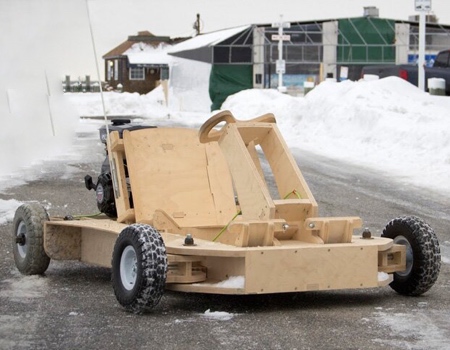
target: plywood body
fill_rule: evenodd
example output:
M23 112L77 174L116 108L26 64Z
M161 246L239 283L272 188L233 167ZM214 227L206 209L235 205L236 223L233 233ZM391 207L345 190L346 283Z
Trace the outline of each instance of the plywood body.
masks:
M117 221L108 219L67 221L55 220L45 223L44 248L52 260L73 259L110 268L113 249L117 236L127 225L135 222L149 224L160 231L166 246L169 263L167 288L189 292L232 294L250 294L374 287L388 283L390 279L378 282L378 272L391 273L405 269L405 249L386 238L363 239L353 234L363 225L359 217L319 218L317 204L271 115L266 115L247 122L236 121L229 112L223 112L204 123L198 135L195 130L178 128L155 128L124 131L122 140L116 132L112 132L110 157L116 193ZM183 245L187 233L193 236L196 244L192 246ZM239 277L240 284L230 286L225 282L232 277ZM276 193L270 193L268 185L269 181L275 181ZM226 122L220 131L212 130L218 122ZM268 162L269 172L264 171L261 161Z
M405 267L404 247L393 244L392 240L385 238L362 239L354 235L350 243L342 244L317 244L288 240L277 246L263 247L239 247L198 239L195 246L184 246L184 236L168 233L162 233L170 262L178 267L174 270L169 268L168 289L190 292L229 294L251 294L376 287L380 285L378 278L378 271L391 273ZM44 244L47 254L54 260L77 260L110 268L114 243L118 235L126 226L107 219L99 220L65 221L51 221L46 223ZM219 283L237 276L242 277L244 282L241 287L221 287ZM191 262L190 279L191 283L187 284L177 263Z
M392 251L403 247L394 246L392 240L381 238L366 240L354 236L350 243L321 245L289 240L280 246L264 247L230 248L219 245L213 246L208 242L198 242L196 247L181 247L182 237L169 242L166 249L173 253L202 255L202 264L207 268L207 278L204 282L192 284L167 284L168 289L180 291L225 294L259 294L304 291L351 289L378 287L393 280L378 281L379 266L381 262L378 255L386 256ZM239 276L243 278L243 284L238 287L230 287L222 286L228 279ZM398 270L398 266L392 267Z

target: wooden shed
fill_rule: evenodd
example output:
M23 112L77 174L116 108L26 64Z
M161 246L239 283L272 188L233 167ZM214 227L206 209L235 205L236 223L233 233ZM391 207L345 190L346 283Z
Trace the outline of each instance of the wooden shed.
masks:
M120 84L122 91L130 92L137 92L141 94L145 94L151 91L158 86L161 81L169 79L169 66L171 57L166 54L166 50L175 44L185 40L185 38L171 38L167 36L156 36L148 31L142 31L134 36L129 36L127 40L104 55L103 57L105 65L105 81L112 89L120 89Z

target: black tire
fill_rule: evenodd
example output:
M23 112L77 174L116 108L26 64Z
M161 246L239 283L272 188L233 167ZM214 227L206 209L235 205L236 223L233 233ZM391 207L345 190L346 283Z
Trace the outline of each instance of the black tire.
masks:
M139 314L147 310L154 308L159 302L164 292L168 267L166 251L163 240L159 232L154 228L148 225L138 224L134 224L125 228L120 234L116 241L112 258L112 283L115 295L119 303L128 311Z
M402 295L417 296L426 292L433 286L437 279L439 274L441 263L440 249L437 237L433 229L421 219L413 216L406 216L397 218L389 222L383 232L382 237L392 238L395 243L406 245L407 255L407 267L405 271L394 273L394 278L390 285L395 291Z
M16 210L13 222L13 231L12 240L14 260L17 268L22 274L27 275L43 274L47 269L50 263L50 259L45 252L43 244L43 234L44 222L49 220L48 214L44 207L37 203L27 203L22 205Z

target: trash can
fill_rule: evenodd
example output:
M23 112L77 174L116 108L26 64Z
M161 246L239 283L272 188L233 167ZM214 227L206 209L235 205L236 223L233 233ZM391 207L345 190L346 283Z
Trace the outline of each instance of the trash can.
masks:
M428 81L428 88L430 95L436 95L445 96L445 91L446 83L445 79L441 78L429 78Z

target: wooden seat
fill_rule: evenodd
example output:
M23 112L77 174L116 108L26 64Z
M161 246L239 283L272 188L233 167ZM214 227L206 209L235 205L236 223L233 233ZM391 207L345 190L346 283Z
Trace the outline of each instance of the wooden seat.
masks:
M134 212L136 222L147 222L152 223L156 210L166 213L179 227L219 226L227 224L236 213L236 208L231 177L225 160L216 142L204 144L199 142L196 130L180 128L158 128L130 131L124 131L123 139L131 189L133 194Z

